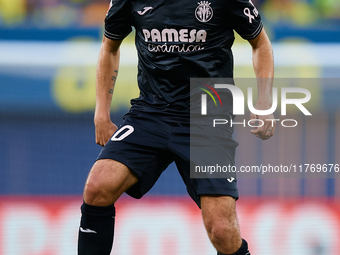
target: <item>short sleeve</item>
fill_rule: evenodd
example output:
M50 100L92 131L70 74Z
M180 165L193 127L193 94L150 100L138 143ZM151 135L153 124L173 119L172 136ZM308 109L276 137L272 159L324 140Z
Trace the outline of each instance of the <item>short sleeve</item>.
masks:
M263 26L260 15L257 9L251 0L232 0L231 9L231 21L233 29L244 39L248 40L256 38L262 30Z
M105 30L104 34L107 38L115 40L121 40L125 38L132 30L131 23L131 9L130 5L129 0L111 0L108 12L105 19Z

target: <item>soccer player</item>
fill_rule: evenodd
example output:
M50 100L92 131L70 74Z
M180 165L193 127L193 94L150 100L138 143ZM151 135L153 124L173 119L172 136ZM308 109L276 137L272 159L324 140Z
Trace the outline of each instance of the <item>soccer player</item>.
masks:
M239 198L235 180L231 182L226 179L190 178L189 125L190 78L210 78L233 77L233 59L231 48L234 41L234 30L251 43L255 75L258 79L258 98L255 108L265 110L270 108L273 71L273 60L271 44L263 28L260 15L251 0L211 0L207 1L187 0L182 1L174 0L145 1L129 0L112 0L105 21L105 31L98 62L96 88L96 107L94 120L96 131L96 141L99 145L104 146L90 172L85 185L81 209L82 215L79 231L78 254L101 255L110 254L113 242L115 214L114 204L124 192L135 198L141 198L154 184L162 172L174 160L191 197L201 209L204 224L210 239L219 254L228 254L243 255L249 254L247 242L241 238L235 210L235 201ZM131 32L133 26L136 31L135 42L138 54L138 83L141 96L131 101L132 106L119 128L110 120L110 105L119 67L119 48L123 39ZM273 135L274 129L266 119L273 119L273 115L256 117L253 113L250 118L263 120L266 124L250 132L262 139L268 139ZM229 142L230 155L226 155L227 164L233 164L234 153L237 143ZM231 135L227 134L228 141L233 141Z

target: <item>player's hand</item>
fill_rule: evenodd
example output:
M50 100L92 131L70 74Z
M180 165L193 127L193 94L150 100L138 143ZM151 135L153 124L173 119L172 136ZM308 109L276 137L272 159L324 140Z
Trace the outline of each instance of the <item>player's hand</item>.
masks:
M268 139L272 136L274 135L276 123L274 120L274 118L273 114L265 115L256 115L253 113L250 114L250 119L254 121L249 122L253 125L255 125L259 126L263 123L264 123L261 127L257 127L250 130L251 133L260 138L263 140L267 140ZM260 110L266 110L270 108L271 107L266 104L259 101L258 101L254 107L255 109ZM261 120L264 122L258 121L255 120ZM272 121L267 121L270 120Z
M94 122L95 124L96 143L100 145L100 146L104 146L118 128L117 127L110 119L106 120L106 119L99 118L95 118Z

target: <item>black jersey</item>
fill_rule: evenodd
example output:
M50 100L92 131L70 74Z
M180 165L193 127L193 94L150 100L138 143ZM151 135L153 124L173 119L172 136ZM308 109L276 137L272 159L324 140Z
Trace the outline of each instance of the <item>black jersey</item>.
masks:
M112 0L105 22L105 36L114 40L124 39L132 30L132 25L136 31L135 42L138 54L138 85L140 89L140 97L131 101L133 107L143 107L146 111L155 110L165 112L180 113L189 112L190 78L224 78L233 76L233 56L231 50L234 39L234 30L245 39L253 39L262 31L262 24L260 16L256 8L250 0L212 0L208 1L186 0L181 1L177 0Z

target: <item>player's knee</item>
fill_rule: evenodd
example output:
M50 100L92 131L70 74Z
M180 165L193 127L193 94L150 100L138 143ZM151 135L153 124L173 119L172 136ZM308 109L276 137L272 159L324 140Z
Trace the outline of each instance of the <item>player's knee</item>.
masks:
M207 223L206 227L208 235L211 241L214 245L218 245L222 243L226 242L226 238L229 238L227 237L231 235L227 234L231 231L231 227L224 223L218 222L212 222L208 224Z
M84 190L84 200L87 204L97 206L106 206L112 204L112 197L111 193L106 190L105 189L100 183L101 182L95 182L90 179L86 182Z
M215 247L219 247L223 246L227 244L232 244L240 239L240 235L237 222L235 222L236 219L216 219L212 218L211 220L206 220L205 222L205 226L209 237L211 241Z

